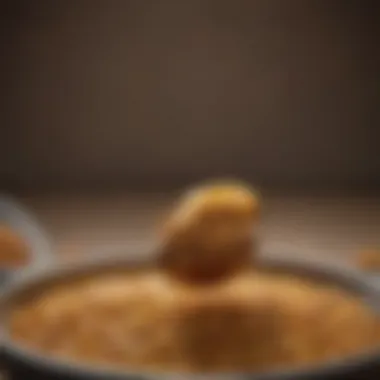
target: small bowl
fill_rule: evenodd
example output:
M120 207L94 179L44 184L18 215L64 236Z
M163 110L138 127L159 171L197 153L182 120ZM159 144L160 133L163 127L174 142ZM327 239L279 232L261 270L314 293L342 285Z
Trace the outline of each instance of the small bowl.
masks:
M22 271L29 270L34 270L47 267L54 263L54 258L51 241L42 227L31 213L27 209L14 199L8 196L0 195L0 224L7 226L24 240L28 248L27 254L30 256L27 265L16 269L0 268L0 288L4 282L13 278L13 276Z

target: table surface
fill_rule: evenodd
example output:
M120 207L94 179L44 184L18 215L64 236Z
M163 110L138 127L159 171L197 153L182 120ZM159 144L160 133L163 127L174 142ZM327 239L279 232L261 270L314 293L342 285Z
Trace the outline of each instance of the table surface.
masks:
M380 197L304 196L267 196L264 203L260 236L266 251L289 251L297 254L331 258L349 258L362 249L380 247ZM151 196L120 195L116 196L69 196L31 197L22 199L36 214L53 238L57 252L63 259L76 258L83 254L105 251L132 243L151 242L166 212L173 205L173 198L168 196Z

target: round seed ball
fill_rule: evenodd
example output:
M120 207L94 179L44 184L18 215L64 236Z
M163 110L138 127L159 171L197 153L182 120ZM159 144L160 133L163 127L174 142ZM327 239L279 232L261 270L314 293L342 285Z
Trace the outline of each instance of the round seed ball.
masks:
M163 248L161 254L161 262L164 267L176 276L190 280L203 281L216 279L232 273L249 264L254 245L253 228L258 219L259 203L257 195L247 186L236 183L228 183L203 186L186 193L179 202L177 206L170 215L164 227L163 236Z

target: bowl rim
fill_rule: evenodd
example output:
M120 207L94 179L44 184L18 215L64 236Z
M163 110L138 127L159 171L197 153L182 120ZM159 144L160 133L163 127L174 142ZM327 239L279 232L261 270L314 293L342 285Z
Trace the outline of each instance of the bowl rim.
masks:
M2 347L4 355L33 368L46 372L69 376L75 374L78 378L99 380L103 379L112 380L120 380L134 378L158 380L163 379L207 379L226 380L239 379L266 380L295 380L321 378L328 376L347 374L353 370L359 370L380 359L380 345L353 355L325 362L321 364L272 370L260 372L192 373L170 372L156 372L151 370L123 369L101 365L93 365L38 353L14 341L7 333L6 323L1 323L1 329ZM31 271L24 272L13 281L7 284L2 291L0 302L2 307L18 295L46 282L56 281L69 275L74 276L84 274L89 274L93 271L105 271L120 267L120 265L135 266L152 262L148 256L139 257L134 255L128 257L124 249L124 256L90 257L80 263L66 263L59 267L41 268ZM364 301L370 302L375 312L380 312L380 290L371 284L360 271L337 263L328 263L315 259L276 255L272 257L264 257L261 262L266 266L293 271L302 271L306 275L314 275L329 279L341 286L348 288L362 295Z

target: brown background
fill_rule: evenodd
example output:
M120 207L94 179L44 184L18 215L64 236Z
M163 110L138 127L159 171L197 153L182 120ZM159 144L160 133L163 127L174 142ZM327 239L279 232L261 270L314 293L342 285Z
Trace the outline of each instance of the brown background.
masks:
M188 0L139 0L46 1L3 1L3 71L4 111L0 120L5 138L0 138L2 159L0 169L4 187L11 190L39 190L119 187L154 189L180 185L205 176L228 175L242 176L263 185L289 186L356 187L374 186L380 183L379 126L379 63L377 8L375 1Z

